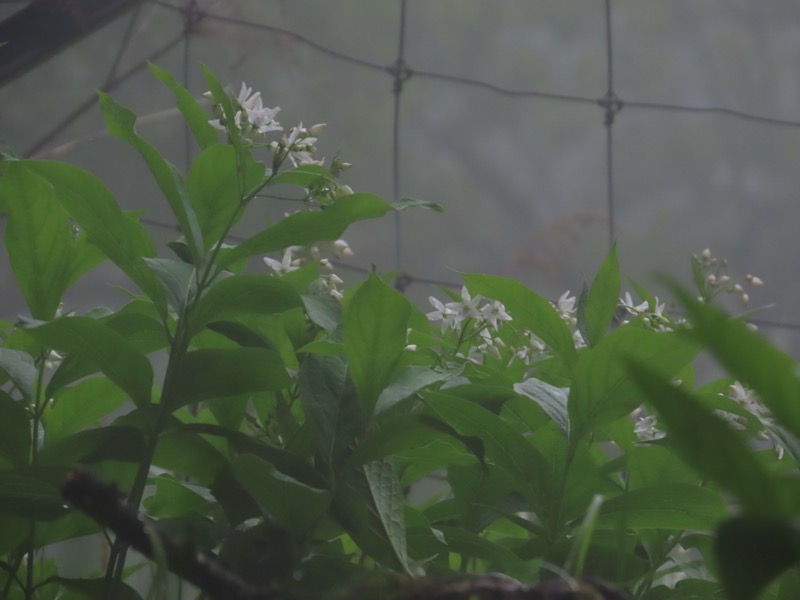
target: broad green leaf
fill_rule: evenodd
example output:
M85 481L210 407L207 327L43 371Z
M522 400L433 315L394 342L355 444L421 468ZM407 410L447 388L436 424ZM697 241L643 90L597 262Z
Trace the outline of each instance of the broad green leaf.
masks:
M57 467L36 467L25 467L0 470L0 512L22 518L46 521L52 520L63 516L68 512L61 495L59 485L69 469Z
M44 417L44 423L47 443L54 441L79 431L89 426L99 424L101 418L109 414L120 407L126 400L125 392L104 376L84 380L72 387L59 389L54 398L54 402L48 407Z
M601 509L596 525L597 529L612 529L625 528L633 530L652 529L709 530L728 515L726 504L720 494L707 488L681 483L665 483L622 493L605 501Z
M58 439L51 443L46 442L39 454L40 464L64 465L71 465L79 463L90 464L107 460L121 461L138 463L145 459L146 451L146 441L142 429L129 426L108 425L100 428L86 430Z
M320 187L331 182L335 182L335 178L331 172L326 168L320 165L307 164L301 165L296 168L278 172L269 181L269 186L280 185L290 185L308 189Z
M326 330L332 336L340 325L342 309L341 304L337 299L325 293L317 294L302 294L301 298L309 318L312 322Z
M90 240L86 232L80 232L73 240L70 264L66 287L69 289L84 275L108 258L101 249Z
M690 394L666 380L650 366L638 362L629 364L629 372L644 397L654 405L658 413L659 421L668 432L671 443L687 463L695 468L704 476L715 481L738 498L746 509L758 514L773 515L782 511L771 476L739 435L723 420L717 417Z
M485 446L487 458L506 471L519 488L519 492L530 502L534 511L545 521L547 516L541 514L549 504L552 497L553 476L552 469L543 455L532 445L526 442L522 435L490 411L472 402L447 394L436 392L427 392L425 396L427 405L444 421L456 429L460 434L479 437Z
M217 282L201 297L191 314L191 332L197 332L208 323L258 315L269 315L285 311L302 305L300 297L291 285L274 276L255 275L236 275Z
M591 346L596 345L604 336L608 330L616 310L620 294L620 272L616 252L616 248L612 248L596 275L588 292L583 315L586 325L586 331L588 335L587 343Z
M67 214L57 199L57 194L51 183L21 166L15 164L15 168L9 168L0 181L0 195L5 199L8 209L8 218L4 235L5 244L15 279L24 296L33 318L45 320L53 318L69 281L72 246L72 229Z
M0 368L8 375L15 385L26 399L32 399L33 397L35 383L37 376L37 369L32 358L28 353L18 350L6 348L0 348Z
M343 317L343 335L351 376L355 384L365 414L372 413L377 399L388 382L406 345L407 325L412 310L408 300L392 288L383 283L373 272L351 299Z
M302 362L297 381L297 390L306 420L313 431L318 453L325 464L330 466L335 464L342 451L347 449L362 426L358 402L347 376L347 363L340 357L309 355Z
M145 264L143 258L156 256L151 238L134 217L123 214L110 190L92 175L74 166L63 163L43 161L20 161L15 168L24 168L40 175L51 183L60 203L85 232L90 242L94 244L113 262L146 294L151 298L159 310L163 311L165 306L165 292L152 272Z
M221 334L242 346L258 346L276 350L279 354L287 368L295 371L299 368L298 359L292 341L289 337L281 319L277 316L271 315L258 316L250 315L249 316L229 321L216 321L207 325L208 329Z
M686 310L692 324L690 334L708 347L729 373L757 392L759 397L777 418L778 423L789 429L795 436L800 437L800 380L797 373L797 363L793 358L777 349L759 334L750 330L744 321L732 319L716 307L694 301L690 296L678 288L674 288Z
M569 329L551 303L516 280L490 275L469 275L464 275L464 281L472 294L480 294L487 298L500 301L514 320L515 327L533 332L547 344L568 365L572 365L576 356L575 346Z
M221 269L243 258L281 250L293 245L306 245L320 241L332 241L338 239L349 225L357 221L381 217L391 210L391 205L378 197L370 194L355 194L338 199L330 206L320 211L306 211L293 214L262 232L244 241L219 260Z
M569 393L569 389L557 387L535 378L529 378L522 382L514 385L514 390L519 394L536 402L557 425L565 435L569 435L569 418L567 406Z
M256 501L265 513L298 536L306 534L326 511L331 501L331 494L326 490L313 488L277 471L264 461L252 455L242 455L235 460L232 465L233 474L239 482Z
M165 160L163 156L149 143L138 135L135 130L136 115L127 108L119 104L109 95L99 91L100 104L103 111L106 126L110 134L128 143L141 155L168 202L180 225L192 253L194 265L202 264L203 248L202 235L184 185L183 178L176 168Z
M288 385L290 381L284 365L277 353L263 348L245 348L204 349L188 352L181 359L174 374L172 393L168 401L171 409L175 410L181 406L215 398L222 398L257 392L279 390Z
M787 569L800 563L800 533L795 522L768 516L741 515L727 521L718 529L715 547L722 582L730 600L755 600L763 588Z
M627 489L634 490L669 483L680 483L698 486L702 482L696 471L687 465L669 446L653 444L637 445L627 451Z
M23 466L28 464L31 448L31 426L28 414L22 403L13 399L4 392L0 391L0 464L12 466Z
M169 303L178 315L183 315L184 310L197 294L197 281L195 268L191 265L181 261L159 258L144 258L145 262L161 282L167 294L167 298Z
M88 317L64 317L43 325L27 329L27 333L44 346L71 354L75 354L92 362L112 381L129 394L134 403L141 408L147 407L150 403L153 374L151 366L146 356L138 351L123 337L102 323Z
M209 122L208 112L199 104L188 90L176 82L171 73L151 63L150 68L156 78L172 90L177 100L177 106L183 115L199 146L204 149L217 142L218 132Z
M601 426L606 425L628 414L641 404L643 399L641 391L634 385L626 368L625 359L632 357L651 365L664 377L672 378L693 359L697 352L697 344L680 335L672 333L656 333L642 328L622 327L605 337L593 348L586 349L580 353L573 374L573 383L570 393L568 405L571 439L573 443Z
M392 458L386 457L366 464L363 468L369 488L372 500L388 539L398 560L406 572L410 574L408 559L404 513L404 493L399 481L395 464Z
M441 371L426 367L413 365L405 368L396 375L381 392L376 403L374 412L376 416L394 406L398 403L426 387L432 384L451 380L460 374L460 369L455 370Z
M264 179L264 165L254 167L248 164L242 164L236 150L232 145L222 144L215 144L206 148L194 161L188 175L186 183L188 193L198 220L206 249L217 243L223 233L244 215L243 199Z

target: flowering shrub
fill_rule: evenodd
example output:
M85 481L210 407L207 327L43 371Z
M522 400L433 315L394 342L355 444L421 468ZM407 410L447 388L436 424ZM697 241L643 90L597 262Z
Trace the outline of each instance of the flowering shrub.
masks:
M409 200L391 204L337 181L348 164L315 158L320 126L283 128L258 94L245 85L232 96L206 71L212 115L164 70L152 71L172 91L201 151L185 176L135 132L135 115L102 93L101 104L109 132L134 147L148 166L180 225L182 236L168 245L175 257L162 258L136 216L122 212L107 188L90 174L67 164L4 157L0 164L0 198L9 213L4 245L30 314L4 323L0 359L0 598L140 598L130 578L145 556L154 560L151 596L173 597L162 577L170 569L213 598L320 597L372 582L379 597L401 597L404 587L424 575L441 582L496 571L507 577L460 584L460 598L486 591L526 591L528 584L556 578L549 589L584 597L618 597L604 579L645 600L700 598L795 598L800 590L797 465L800 454L800 391L795 362L710 303L725 291L743 299L763 282L753 275L736 281L726 275L727 264L705 251L692 259L699 300L675 287L685 315L678 318L642 289L622 293L616 253L610 252L591 284L551 302L516 281L486 274L465 274L463 289L447 298L431 297L432 312L419 310L375 273L347 290L329 266L353 252L342 238L348 224L423 203ZM132 281L125 306L115 311L100 307L81 315L63 311L63 294L103 260L111 260ZM268 201L274 185L293 186L300 209L234 246L225 241L252 201ZM101 548L80 577L63 574L54 546L94 534ZM692 364L702 347L715 354L731 376L696 387ZM197 597L195 588L183 588L182 597Z

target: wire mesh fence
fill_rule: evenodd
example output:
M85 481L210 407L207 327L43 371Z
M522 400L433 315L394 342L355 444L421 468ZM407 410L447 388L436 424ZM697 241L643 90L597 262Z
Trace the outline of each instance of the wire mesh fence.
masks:
M647 285L654 271L688 276L690 255L707 246L730 261L733 272L756 272L768 284L753 303L775 302L754 319L784 346L798 352L800 324L793 311L800 297L795 267L799 258L797 193L800 171L793 164L800 131L800 80L794 69L800 50L797 18L789 1L754 7L747 3L674 1L645 6L634 1L526 0L395 0L391 2L300 0L144 0L126 15L0 90L0 137L21 155L70 160L99 174L129 209L148 209L143 219L164 240L174 234L174 224L132 154L104 135L94 89L109 91L142 115L139 128L178 163L189 164L193 151L168 94L147 76L148 59L171 70L197 95L205 91L198 64L207 63L223 81L236 85L243 79L262 92L267 104L283 106L282 122L309 120L330 122L321 150L330 157L338 151L356 166L346 182L393 199L409 195L445 205L446 215L401 213L388 222L360 224L347 237L358 255L340 268L363 272L371 266L398 273L398 286L422 303L435 285L458 286L459 272L481 271L516 277L553 297L588 278L612 244L617 244L624 270ZM112 294L99 279L112 274L100 271L93 299L74 298L76 305ZM3 303L4 314L19 309L20 300L10 292ZM262 224L287 208L280 205L261 210ZM9 4L0 13L3 18L20 7ZM236 234L248 236L247 223Z

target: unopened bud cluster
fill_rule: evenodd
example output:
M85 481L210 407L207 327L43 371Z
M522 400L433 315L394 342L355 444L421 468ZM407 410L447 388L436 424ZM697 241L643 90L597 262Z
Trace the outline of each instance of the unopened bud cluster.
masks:
M765 284L759 277L749 274L742 278L733 278L727 274L728 264L727 259L714 257L708 247L700 253L692 255L692 268L695 282L700 292L699 300L709 302L716 296L720 294L730 294L736 296L743 305L748 306L750 299L748 289L761 287Z

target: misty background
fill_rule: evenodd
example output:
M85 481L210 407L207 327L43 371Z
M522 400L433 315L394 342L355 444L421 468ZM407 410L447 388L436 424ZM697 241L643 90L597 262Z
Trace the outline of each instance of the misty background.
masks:
M114 192L125 210L141 210L161 253L170 254L164 243L177 236L169 209L138 155L124 143L105 134L95 91L102 88L140 115L138 130L183 170L198 150L188 140L171 92L142 67L147 59L169 70L197 96L206 91L199 65L206 65L237 92L242 80L261 93L266 106L279 106L282 125L329 123L319 143L319 156L339 156L355 166L342 177L351 187L391 199L408 196L444 205L445 214L417 210L355 225L345 236L356 254L336 272L355 281L369 267L408 274L406 293L426 311L428 295L442 296L435 283L460 285L460 272L482 272L517 278L551 300L589 281L615 239L623 273L658 293L654 275L662 272L689 282L691 255L709 247L714 255L730 260L730 276L758 275L767 285L750 293L760 329L796 357L800 356L799 280L800 172L800 14L792 0L757 3L734 0L646 2L625 0L147 0L0 88L0 141L17 155L63 160L90 170ZM127 280L108 262L69 292L65 309L81 311L99 305L118 307L127 299L116 287ZM4 253L0 259L0 317L12 319L27 312ZM287 208L264 203L234 233L249 236ZM0 3L0 21L24 7L27 2ZM744 310L732 297L728 305L735 313Z

